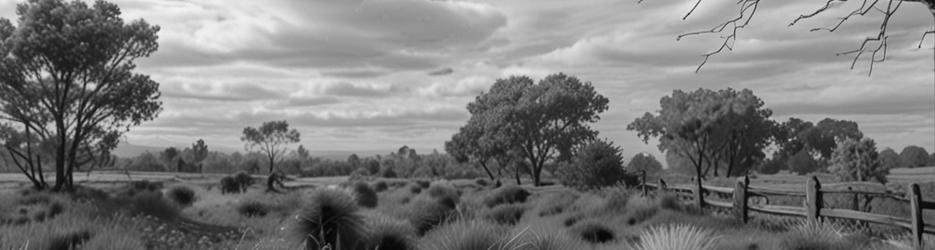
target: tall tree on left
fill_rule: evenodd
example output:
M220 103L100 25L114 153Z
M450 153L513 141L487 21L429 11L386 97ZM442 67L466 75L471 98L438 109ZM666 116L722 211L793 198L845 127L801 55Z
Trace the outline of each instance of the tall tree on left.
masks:
M0 119L8 122L9 130L22 136L21 140L0 139L8 153L20 162L20 169L28 176L33 176L36 188L48 188L41 176L32 175L25 166L36 166L47 160L38 158L45 155L54 160L55 183L52 189L56 191L72 191L74 186L73 171L110 155L110 151L115 148L121 135L132 127L155 118L162 109L158 84L147 75L135 73L135 59L148 57L156 51L159 28L140 19L126 24L117 5L103 1L97 1L90 6L83 1L41 0L30 0L18 5L16 12L19 17L15 26L9 19L0 18ZM41 143L49 152L41 152L35 143ZM10 145L10 141L18 141L25 145Z

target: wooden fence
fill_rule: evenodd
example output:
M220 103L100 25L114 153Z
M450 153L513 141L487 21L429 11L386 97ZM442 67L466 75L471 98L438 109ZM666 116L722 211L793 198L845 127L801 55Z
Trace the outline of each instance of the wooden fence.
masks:
M819 221L822 217L848 219L894 226L905 228L910 230L917 248L922 250L923 244L923 234L935 234L935 224L923 222L922 210L935 210L935 202L922 200L919 185L915 183L909 184L908 193L902 194L886 191L856 191L855 187L877 185L864 182L840 183L821 185L817 177L813 176L805 184L804 191L794 190L783 190L764 187L750 186L748 177L739 177L733 188L704 185L682 186L667 186L664 180L659 179L658 184L646 183L646 178L644 173L640 187L644 196L652 189L658 192L670 192L690 198L696 206L729 209L736 218L746 223L751 211L768 214L804 217L812 221ZM863 212L856 209L824 208L823 194L845 194L864 195L890 198L905 203L909 206L910 214L909 218ZM753 204L749 202L751 198L765 198L770 196L791 196L804 198L804 206L789 206L762 204ZM732 202L728 202L706 199L704 194L714 194L732 198Z

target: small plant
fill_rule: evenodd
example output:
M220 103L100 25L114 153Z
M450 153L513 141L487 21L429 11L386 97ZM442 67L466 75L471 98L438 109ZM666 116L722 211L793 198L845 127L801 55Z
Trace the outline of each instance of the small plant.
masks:
M584 241L597 244L609 242L615 240L615 235L613 230L601 223L594 221L588 221L581 223L579 223L571 228L570 231L575 235L579 236Z
M196 199L195 193L191 188L184 186L176 186L171 188L168 192L168 197L177 204L183 207L186 207L192 205Z
M237 211L242 215L248 217L262 217L266 216L269 212L268 206L258 201L247 201L242 203L238 206Z
M637 250L678 250L685 249L708 250L716 249L718 238L712 231L689 225L663 225L652 227L642 232L639 242L631 247Z
M521 204L508 204L504 205L497 206L489 210L484 216L487 219L495 222L499 224L508 225L513 225L517 223L522 217L526 210L526 206Z
M484 204L489 207L493 207L502 204L521 203L525 202L527 198L532 194L525 189L521 187L512 185L507 185L509 186L504 186L497 189L491 194L484 199Z
M378 205L378 197L376 191L365 182L356 182L349 187L353 194L358 205L362 207L373 208Z
M366 225L353 196L344 191L333 189L318 189L312 195L308 204L300 212L297 218L295 229L296 234L303 239L308 250L331 249L354 249L367 242L361 242L360 239L366 239Z

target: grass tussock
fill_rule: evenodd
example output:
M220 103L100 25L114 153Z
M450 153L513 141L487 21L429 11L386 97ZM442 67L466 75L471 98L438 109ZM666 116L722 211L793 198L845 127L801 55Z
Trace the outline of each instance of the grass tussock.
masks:
M484 216L485 219L492 221L498 224L509 225L513 225L520 221L523 216L527 210L527 206L520 204L506 204L492 208L485 213Z
M616 233L609 227L604 224L597 221L586 221L584 222L578 223L569 229L572 234L585 241L594 244L606 243L616 240Z
M520 234L509 234L507 227L490 223L483 220L472 220L470 221L458 221L445 225L425 236L422 249L451 250L498 250L515 249L522 244L520 238Z
M261 202L252 200L250 201L246 201L238 205L237 210L240 215L247 217L264 217L270 212L270 208L265 204Z
M488 197L484 199L484 204L489 207L493 207L501 204L522 203L526 202L526 200L531 194L529 191L521 187L513 185L507 185L499 188L493 191Z
M632 248L638 250L682 250L686 249L703 250L710 250L717 249L719 237L715 235L712 231L695 226L680 224L676 225L670 224L668 225L661 225L648 228L640 235L639 242L635 244Z
M439 225L449 221L454 215L455 209L436 200L429 199L424 197L418 197L407 204L408 212L407 217L409 221L416 229L419 235L422 235Z
M367 249L404 250L417 250L417 234L415 228L407 222L380 215L369 218L368 228L370 228L369 241Z
M378 199L377 192L368 184L364 182L355 182L349 187L353 194L356 201L359 206L367 208L375 208L378 204ZM384 182L384 186L386 185Z
M861 249L869 243L868 238L858 234L846 234L843 227L837 224L829 222L817 222L802 220L799 224L794 226L784 235L780 245L784 249L798 250L819 249L833 250L856 249Z
M296 234L304 241L307 249L322 249L326 247L333 249L356 249L363 244L359 239L366 239L367 233L365 224L354 197L343 191L332 189L319 189L312 194L307 204L298 214L295 229Z

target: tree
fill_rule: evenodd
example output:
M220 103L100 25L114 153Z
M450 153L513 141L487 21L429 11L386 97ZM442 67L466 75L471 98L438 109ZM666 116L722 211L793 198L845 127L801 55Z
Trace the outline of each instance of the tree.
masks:
M599 114L606 110L609 100L596 92L590 82L582 82L577 78L560 73L550 75L535 84L531 78L523 76L515 76L505 79L498 79L488 92L483 93L467 106L471 116L468 125L480 128L481 137L465 138L469 140L480 140L473 143L482 147L486 144L495 145L497 162L502 166L513 166L517 174L524 172L523 168L528 168L535 185L541 184L541 173L547 162L570 158L572 148L593 139L598 133L588 125L600 119ZM520 158L521 162L513 161Z
M445 151L449 154L459 163L464 163L471 162L481 167L492 181L497 179L491 170L489 165L490 161L506 151L503 143L492 138L493 133L485 133L483 129L484 124L478 119L469 119L466 125L460 128L458 133L454 134L450 140L445 142Z
M180 152L177 148L173 147L170 147L160 152L160 157L165 164L166 165L166 169L170 169L174 159L179 156ZM179 167L175 170L180 172L182 171Z
M630 161L627 165L626 169L630 172L634 173L638 173L642 171L646 171L647 175L654 175L662 171L662 166L660 162L652 155L647 153L641 153L633 156Z
M152 26L142 20L124 24L118 5L99 0L90 6L81 1L66 2L62 0L30 0L17 6L18 23L15 27L6 18L0 18L0 118L18 124L17 129L28 135L30 141L48 141L52 150L56 175L54 190L73 190L73 170L93 162L100 157L109 157L109 151L115 148L120 137L132 127L156 117L161 110L158 84L146 75L135 73L135 59L147 57L156 51L158 26ZM14 148L16 157L26 161L36 158Z
M880 152L879 157L881 166L885 169L889 170L890 169L899 168L903 166L901 160L900 156L891 148L887 148Z
M802 150L797 153L793 155L786 161L787 169L794 173L801 175L812 173L818 170L820 167L819 163L814 159L812 155L805 150Z
M563 182L568 186L584 189L598 188L612 185L622 182L628 185L637 185L635 175L628 174L623 165L623 159L620 148L605 140L597 140L583 146L575 153L571 163L568 167L561 169Z
M929 154L924 148L917 146L913 145L909 145L903 149L900 153L900 157L901 165L907 167L912 168L926 166L929 164Z
M286 150L285 146L289 144L300 142L300 133L294 129L289 130L289 125L287 121L282 121L271 121L265 122L258 128L248 127L244 128L241 140L246 143L247 150L258 148L261 153L265 154L269 162L269 171L272 175L274 171L275 162L276 158L285 154Z
M855 121L837 120L830 118L826 118L820 121L816 124L793 117L792 116L789 120L778 125L774 131L773 138L780 148L775 157L780 160L786 160L795 154L803 150L819 158L819 168L829 161L832 153L836 145L837 141L849 138L860 139L863 135Z
M935 17L935 0L864 0L857 4L852 4L851 11L830 26L810 29L813 31L824 31L833 32L837 30L851 18L865 15L872 12L878 12L882 14L879 24L868 26L877 31L875 35L865 38L856 49L838 53L838 55L854 55L850 68L853 69L859 59L867 53L871 54L867 59L870 63L870 73L872 73L874 63L885 61L888 45L887 41L889 34L887 33L891 18L895 15L904 2L923 4L916 7L926 7ZM738 32L746 28L757 12L761 0L741 0L735 3L740 7L737 15L706 30L697 31L678 35L678 40L684 37L705 34L718 34L723 40L720 46L704 55L704 59L696 69L696 73L703 67L710 57L725 51L730 51L734 49L734 43L738 38ZM839 1L828 0L814 11L802 14L792 20L789 26L793 26L800 21L818 16L831 9ZM693 6L683 18L688 18L702 2L701 0L694 0ZM935 30L923 32L918 46L920 49L926 36L930 34L935 34Z
M885 184L888 171L880 163L879 158L879 154L876 149L876 144L872 139L866 138L860 140L849 138L839 142L832 156L831 165L828 170L840 181L861 181L859 182L874 180Z
M202 162L208 155L208 147L203 139L200 139L194 143L191 148L192 156L193 163L198 165L198 171L203 174L203 166Z
M717 91L702 89L687 93L677 89L669 96L664 96L660 101L660 109L656 115L648 112L628 125L626 129L637 131L638 136L646 143L652 138L659 138L658 146L661 151L674 153L688 160L694 168L698 183L712 171L716 177L721 164L728 166L725 175L738 174L735 168L749 169L764 158L762 151L768 144L774 124L768 119L772 111L763 107L764 103L749 90L745 89L740 91L729 88Z
M310 156L310 152L302 145L298 145L300 146L296 149L296 153L299 158L303 160L308 158Z

